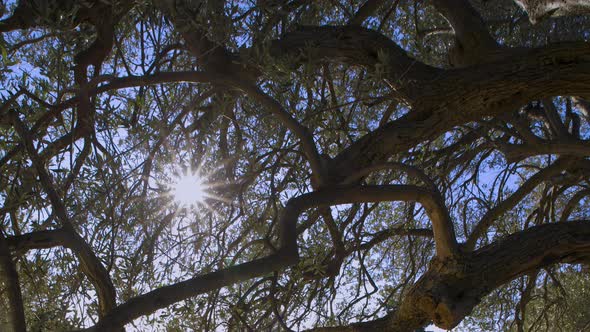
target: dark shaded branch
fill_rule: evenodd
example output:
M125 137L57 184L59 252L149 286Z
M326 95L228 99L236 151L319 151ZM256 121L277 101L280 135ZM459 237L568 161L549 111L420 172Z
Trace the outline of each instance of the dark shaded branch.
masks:
M455 260L443 260L435 259L431 262L429 270L416 282L405 296L397 311L392 312L376 320L339 327L313 329L314 332L321 331L413 331L432 322L440 328L451 329L458 325L486 295L498 287L522 275L559 263L590 263L590 221L572 221L563 223L554 223L537 226L521 231L493 244L486 246Z
M527 276L527 281L525 287L521 291L520 299L516 308L515 317L515 321L517 325L517 332L524 332L524 323L526 320L526 307L531 298L531 294L535 287L535 285L539 271L535 271Z
M11 236L6 238L6 243L11 250L19 252L34 249L42 249L51 248L59 246L67 247L71 247L71 238L69 233L63 229L39 231L13 236Z
M369 249L382 242L392 237L397 236L407 236L432 237L434 236L431 229L409 229L402 226L402 227L391 228L380 231L373 235L373 237L369 241L358 246L358 248L354 248L354 250L365 250Z
M450 50L449 55L451 64L461 66L468 65L495 59L494 53L500 50L498 45L487 29L481 17L468 1L464 0L431 0L434 6L447 20L451 24L456 38L454 47Z
M560 220L562 222L564 222L569 219L571 214L578 205L583 198L589 196L590 196L590 189L586 189L578 191L572 197L567 203L563 209L562 212Z
M552 132L559 138L566 138L571 137L567 129L563 123L555 106L552 100L548 98L544 98L543 100L544 109L547 120Z
M34 147L31 133L15 112L11 112L10 116L16 131L20 136L39 177L41 184L45 191L51 203L54 212L62 224L62 229L68 233L71 242L70 247L78 257L82 270L94 286L98 295L99 309L99 313L102 317L116 305L116 292L113 284L107 271L93 251L89 244L76 232L67 214L67 210L61 199L60 195L57 191L52 178L45 168L44 163Z
M541 141L534 144L500 144L500 149L510 164L532 156L543 155L553 155L579 157L586 157L590 156L590 142L580 140L572 138L567 140L545 141Z
M286 34L278 40L273 41L271 47L271 53L274 57L281 58L286 57L298 64L308 61L326 60L364 66L372 70L378 70L396 86L402 81L424 80L434 77L438 70L408 56L406 52L393 41L376 31L356 26L307 26Z
M107 83L92 89L89 92L90 95L94 95L105 92L115 90L132 87L150 85L164 83L184 82L203 83L224 83L212 73L196 71L181 71L177 72L159 72L151 75L139 76L133 76L121 77L109 79ZM70 102L71 103L75 102L72 98Z
M4 299L0 301L0 312L7 315L0 319L0 327L9 328L7 332L12 331L19 332L26 331L26 325L22 294L17 270L5 238L0 230L0 294ZM7 308L1 308L6 304Z
M384 162L393 154L404 151L422 142L433 139L457 125L480 119L487 116L493 116L512 111L532 100L559 95L590 95L590 86L586 83L590 78L590 44L584 42L556 44L537 49L531 49L525 53L519 52L508 58L499 62L446 71L438 79L424 83L419 91L410 88L405 95L412 96L412 111L406 115L379 128L357 140L333 159L330 167L331 181L340 182L345 177L371 165Z
M388 162L390 163L385 163L373 165L364 169L359 170L357 173L353 174L346 178L343 182L345 184L351 184L375 172L383 170L398 170L407 173L409 177L412 177L416 179L421 181L427 188L437 191L437 188L431 178L427 175L420 169L416 167L406 164L393 162Z

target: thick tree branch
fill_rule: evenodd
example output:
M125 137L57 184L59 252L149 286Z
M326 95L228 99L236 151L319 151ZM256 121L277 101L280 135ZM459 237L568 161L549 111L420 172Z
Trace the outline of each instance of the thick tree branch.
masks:
M70 234L65 229L57 229L55 230L51 230L39 231L7 237L6 242L9 248L13 251L19 252L34 249L43 249L61 246L68 248L72 247Z
M437 74L438 70L408 56L406 52L390 39L376 31L356 26L307 26L286 34L281 39L273 41L271 47L271 53L274 57L281 58L289 57L289 60L298 64L308 61L326 60L364 66L372 70L377 70L395 86L411 81L431 79Z
M572 138L571 139L550 141L541 141L535 144L531 144L527 143L523 144L499 144L501 152L502 152L509 163L513 163L532 156L543 155L553 155L577 157L586 157L590 156L590 142L589 142Z
M450 50L449 55L451 63L456 66L464 66L479 63L483 61L490 62L497 58L496 53L500 53L499 47L495 40L488 31L481 17L468 1L464 0L431 0L434 6L449 22L453 28L456 39L454 47Z
M328 328L319 328L311 331L393 331L411 331L424 326L431 322L441 328L450 329L458 325L487 294L498 287L524 274L559 263L590 263L590 221L570 221L572 222L546 224L527 229L509 236L502 240L479 249L455 260L433 260L428 271L416 282L405 296L397 310L377 320L354 324L349 326Z
M297 197L290 200L282 211L279 227L279 246L277 251L267 256L183 281L169 286L163 287L133 298L115 308L87 331L101 331L119 328L139 317L143 316L182 300L191 297L226 286L281 270L296 264L299 260L297 241L297 220L302 212L313 207L329 205L368 202L399 201L416 201L421 203L425 208L432 222L434 236L437 247L437 254L442 258L447 258L458 253L453 227L443 204L439 197L431 191L416 186L394 185L380 186L342 187L324 189Z
M521 52L499 62L446 71L435 80L423 84L420 90L408 89L403 95L412 96L412 111L406 115L379 128L356 141L333 159L330 167L331 181L340 182L345 177L371 165L384 162L395 153L405 151L423 141L433 139L457 125L480 119L487 116L493 116L512 111L532 100L559 95L590 95L590 86L586 83L590 78L590 44L583 42L558 44L536 49L532 49L523 54Z
M447 20L453 28L456 38L465 46L472 48L484 47L485 48L494 48L498 45L487 29L482 18L469 2L465 0L431 0L434 6Z
M8 328L8 332L19 332L26 331L26 323L22 296L18 274L15 263L4 236L0 230L0 295L3 299L0 302L0 312L6 315L0 319L0 327L4 328Z

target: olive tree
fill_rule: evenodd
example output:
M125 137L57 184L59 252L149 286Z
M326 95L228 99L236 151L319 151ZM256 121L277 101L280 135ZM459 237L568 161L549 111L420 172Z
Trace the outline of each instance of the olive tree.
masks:
M155 0L21 1L3 2L1 8L0 203L0 330L73 330L102 331L141 330L206 330L415 331L433 324L439 327L497 331L582 330L589 327L590 199L590 6L587 1L345 0Z

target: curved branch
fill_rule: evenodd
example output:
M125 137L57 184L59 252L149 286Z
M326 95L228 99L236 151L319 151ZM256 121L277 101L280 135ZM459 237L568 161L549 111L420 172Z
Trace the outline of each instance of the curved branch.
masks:
M496 47L497 43L491 36L478 12L474 9L468 1L464 0L431 0L434 6L449 22L453 28L456 38L460 40L465 47Z
M458 253L457 245L446 209L436 194L430 191L416 186L388 185L386 186L340 187L324 189L297 197L290 200L282 211L279 227L279 246L277 251L267 256L210 273L194 277L185 281L163 287L133 298L115 308L94 326L87 329L87 331L99 331L110 330L121 327L137 318L151 313L181 300L236 283L269 274L297 264L299 260L297 241L297 221L301 213L310 208L325 205L346 204L366 202L400 201L416 201L421 203L425 208L433 224L433 230L438 254L442 257L447 257Z
M15 112L11 111L10 115L14 128L21 138L25 148L37 172L42 186L47 194L52 206L54 212L62 224L62 228L68 235L70 239L70 247L75 253L79 260L81 268L96 289L98 295L99 309L99 313L102 317L116 305L116 291L107 271L90 246L76 231L68 216L66 207L63 203L50 175L45 168L44 163L33 145L33 141L31 133Z
M315 329L310 331L396 331L413 331L432 322L440 328L451 329L460 323L486 295L498 287L520 276L557 263L590 263L590 221L569 221L571 222L546 224L530 228L509 236L502 240L461 257L456 260L443 260L435 259L431 262L429 270L416 282L405 296L398 309L377 320L353 324L349 326Z
M434 6L447 20L453 28L456 40L456 43L449 53L451 64L461 66L474 64L484 61L489 62L499 57L496 53L502 53L495 39L491 36L478 12L474 9L468 1L464 0L431 0Z
M585 189L579 191L573 195L573 196L567 203L563 209L560 220L562 222L564 222L569 219L570 216L573 211L579 203L584 197L590 196L590 189Z
M587 1L571 0L514 0L514 2L523 8L527 13L531 23L535 24L545 19L553 16L576 15L587 15L590 11L590 5Z
M396 86L401 83L410 81L431 79L437 74L438 70L410 57L403 49L390 39L376 31L356 26L306 26L284 35L281 39L273 41L271 47L271 55L278 58L289 57L294 60L297 64L311 60L326 59L356 65L361 65L373 70L378 66L385 76Z
M436 245L437 256L442 258L447 257L452 257L458 253L457 244L454 232L454 228L442 199L436 192L416 186L408 185L382 185L380 186L338 187L322 190L309 194L303 195L291 201L291 208L288 204L285 210L287 215L293 215L302 208L311 206L358 203L369 202L398 201L412 201L420 203L425 209L431 221ZM290 233L295 233L294 222L289 222L284 225L293 225L282 229L282 238L288 238ZM288 209L294 209L290 213Z
M359 170L375 164L385 162L393 154L404 151L424 141L435 138L457 125L477 120L487 116L495 116L512 111L532 100L559 95L590 95L590 86L586 83L590 78L590 44L585 42L556 44L524 52L518 51L511 56L499 62L446 71L437 79L424 83L420 90L409 89L404 94L412 97L412 110L406 115L379 128L357 140L333 159L329 168L330 182L338 183L351 174Z
M234 86L242 90L249 96L263 105L274 115L291 131L298 137L301 142L303 151L311 167L314 178L314 184L316 188L322 185L326 176L322 161L316 146L314 142L312 133L289 113L284 109L280 103L261 90L254 84L248 82L237 78L227 77L228 81Z

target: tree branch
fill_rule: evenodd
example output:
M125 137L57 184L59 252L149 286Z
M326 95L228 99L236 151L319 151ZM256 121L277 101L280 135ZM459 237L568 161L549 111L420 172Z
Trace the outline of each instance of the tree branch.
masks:
M585 141L572 138L573 139L561 140L554 140L548 141L542 140L536 144L531 144L527 143L523 144L499 144L500 150L504 155L506 159L510 164L532 156L543 155L553 155L577 157L586 157L590 156L590 142Z
M26 323L22 296L18 273L16 267L4 236L0 230L0 294L3 298L0 302L0 312L3 312L6 316L0 319L0 327L8 327L10 331L20 332L21 331L26 331ZM7 307L3 308L5 304Z
M559 95L590 95L590 86L586 83L590 78L590 44L583 42L558 44L536 49L531 49L523 53L519 51L503 61L442 72L437 80L424 82L420 90L409 88L399 90L403 94L411 97L412 110L406 115L379 128L357 140L333 159L329 167L330 181L337 184L347 176L372 165L384 162L393 154L404 151L424 141L433 139L457 125L480 119L487 116L494 116L512 111L532 100Z
M511 195L506 199L502 201L491 209L483 216L475 227L464 245L464 249L468 251L473 250L478 240L487 230L497 218L509 210L513 208L525 197L536 188L539 184L560 173L569 166L571 165L572 161L567 159L560 159L549 166L536 173L528 179Z
M102 317L116 305L116 291L107 271L102 264L91 248L79 234L75 230L73 225L67 215L67 210L60 197L57 191L50 174L46 170L43 162L33 145L33 140L30 132L15 112L10 112L11 119L16 132L20 135L26 150L30 157L40 179L41 184L50 200L54 212L62 224L62 230L66 232L70 238L70 247L78 257L82 269L96 289L98 295L99 309L99 313Z
M308 128L304 126L286 111L279 102L262 91L254 84L243 80L228 78L232 85L242 90L249 96L263 105L274 115L294 134L298 137L301 142L303 152L310 164L314 179L313 183L315 188L319 188L323 183L326 176L324 166L321 158L313 139L313 135Z
M590 189L585 189L579 191L574 194L572 198L568 201L564 208L563 208L560 220L562 222L564 222L569 219L571 214L579 203L584 197L590 196Z
M376 320L339 327L313 329L314 332L321 331L411 331L423 327L430 322L441 328L452 329L460 323L486 295L498 287L524 274L559 263L590 263L590 221L571 221L564 223L553 223L532 227L509 236L502 240L479 249L455 260L442 260L434 258L429 269L411 288L396 311Z
M39 231L13 236L7 237L6 242L9 248L14 251L21 252L27 251L33 249L43 249L61 246L68 248L71 247L71 238L68 232L63 229Z
M527 13L531 23L535 24L545 19L553 16L576 15L587 15L590 11L590 4L584 1L574 0L514 0L514 2L523 8Z
M299 259L297 240L297 221L301 213L309 208L327 205L390 201L416 201L421 203L425 208L432 222L434 236L437 247L437 253L442 259L458 253L457 245L454 235L454 231L443 203L437 195L431 191L415 186L393 185L380 186L342 187L324 189L291 199L283 209L279 223L279 246L277 251L267 256L210 273L194 277L185 281L163 287L133 298L115 308L87 331L102 331L121 327L137 318L190 297L287 268L298 263Z
M447 20L453 28L456 38L454 47L449 52L451 63L456 66L462 66L474 64L484 61L488 62L498 58L493 55L499 51L499 46L489 33L481 17L468 1L464 0L431 0L434 6Z
M436 74L438 70L408 56L406 52L389 38L373 30L355 26L306 26L292 32L287 33L278 40L273 41L271 47L271 55L278 58L288 57L298 65L303 62L317 60L326 60L364 66L375 71L379 66L379 71L396 86L402 82L431 79Z
M378 164L360 170L356 173L352 174L343 181L343 184L351 184L375 172L383 170L399 170L408 174L409 176L419 180L428 188L435 191L439 191L438 190L434 182L420 169L416 167L409 165L401 163L391 162L386 163Z

